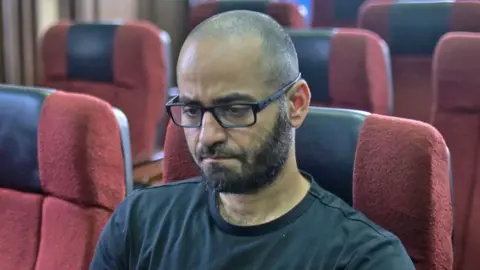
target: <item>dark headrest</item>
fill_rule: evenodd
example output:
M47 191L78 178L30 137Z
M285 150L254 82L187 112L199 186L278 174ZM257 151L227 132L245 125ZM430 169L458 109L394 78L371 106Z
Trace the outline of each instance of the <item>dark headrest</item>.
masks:
M433 1L400 1L392 6L390 10L389 37L389 43L390 49L393 54L405 54L432 55L436 45L441 36L449 31L452 6L453 2L437 1Z
M67 54L68 78L79 80L103 82L112 82L114 77L113 64L113 54L116 31L119 25L117 24L76 24L69 27L67 42Z
M5 188L28 192L35 192L40 193L42 190L39 175L39 170L37 148L37 139L39 119L43 104L47 96L53 92L52 90L4 85L0 85L0 188Z
M321 108L311 107L307 117L301 127L296 131L296 152L297 160L300 169L309 173L313 176L319 185L338 196L351 205L352 203L352 187L355 153L358 139L361 127L365 119L370 113L360 111L326 108Z
M355 22L357 17L359 7L367 0L343 0L337 1L339 0L335 1L334 2L334 6L333 10L335 19L337 20L346 21L350 21Z
M298 55L300 72L302 73L302 77L307 81L311 89L311 98L312 102L330 102L329 85L329 61L331 40L337 31L336 29L310 29L308 30L291 30L289 33L295 46Z
M258 12L267 14L267 8L269 1L256 1L234 0L232 1L220 1L217 3L218 13L231 11L234 10L246 10Z

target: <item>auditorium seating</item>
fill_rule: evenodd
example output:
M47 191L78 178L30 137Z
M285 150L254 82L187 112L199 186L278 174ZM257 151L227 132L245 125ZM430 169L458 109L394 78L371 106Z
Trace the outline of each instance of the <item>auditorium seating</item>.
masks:
M360 7L366 0L312 0L312 27L356 27L358 11Z
M434 118L434 124L443 135L452 153L452 165L454 181L456 219L455 220L456 244L455 269L462 270L475 270L479 268L477 260L480 253L480 180L479 170L480 160L480 78L479 74L480 66L480 34L476 33L454 32L444 36L438 44L435 56L433 74L435 90L438 92L437 107Z
M452 240L453 226L448 149L440 133L430 125L417 121L376 115L372 115L366 119L361 131L356 152L353 188L353 205L365 214L379 225L390 230L401 239L415 265L417 270L436 270L453 269L453 253Z
M388 46L375 34L365 30L357 29L347 29L336 28L332 29L294 30L289 32L296 47L299 60L300 72L311 88L311 103L315 106L327 106L331 107L362 110L374 113L390 115L393 110L393 95L389 53Z
M165 113L164 106L166 101L167 89L172 72L168 70L170 63L168 34L160 30L152 24L145 22L134 22L122 24L96 23L89 24L85 23L73 24L66 22L61 22L48 30L44 37L42 47L43 76L42 85L48 87L92 95L107 101L124 112L129 120L133 158L134 165L145 164L154 160L156 152L163 148L163 135L166 124L160 120Z
M219 13L235 10L249 10L267 14L277 21L281 26L296 29L305 27L305 20L299 11L296 5L292 3L282 3L266 1L256 1L234 0L232 1L215 1L203 3L193 6L190 10L190 29L194 28L203 21Z
M380 1L368 1L360 8L358 27L370 30L378 34L388 43L392 57L392 65L395 97L394 106L394 115L423 121L431 123L435 94L431 83L432 79L432 59L435 46L442 35L451 31L457 31L480 32L480 1L428 1L406 1L402 2Z
M125 134L129 135L125 117L122 113L113 111L111 106L105 102L89 96L45 89L0 85L0 258L2 270L33 269L88 269L100 231L116 207L131 189L131 185L126 178L129 154L122 146Z

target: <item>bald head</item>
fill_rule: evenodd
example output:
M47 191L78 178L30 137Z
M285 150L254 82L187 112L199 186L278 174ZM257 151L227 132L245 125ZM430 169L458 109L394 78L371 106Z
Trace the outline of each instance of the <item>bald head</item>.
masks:
M221 53L223 58L228 57L229 53L233 54L243 50L247 54L251 57L255 57L256 64L254 63L256 70L252 70L258 77L271 87L278 88L285 85L295 79L299 72L298 61L297 54L293 43L287 32L272 18L262 13L240 10L218 14L206 20L199 25L189 34L182 50L182 53L192 42L211 41L220 44L212 54ZM258 50L256 58L252 50L253 50Z

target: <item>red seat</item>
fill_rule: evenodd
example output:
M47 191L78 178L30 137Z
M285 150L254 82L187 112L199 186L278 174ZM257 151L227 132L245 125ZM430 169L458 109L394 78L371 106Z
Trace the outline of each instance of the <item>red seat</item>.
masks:
M192 30L194 28L203 21L219 13L234 10L249 10L264 13L270 16L278 22L282 26L296 29L305 27L305 20L299 11L296 5L292 3L281 3L264 1L233 0L235 1L220 1L201 3L192 7L190 10L190 26Z
M126 195L125 178L125 162L122 156L122 141L120 128L112 108L105 102L89 96L56 91L2 85L0 90L0 257L2 270L33 269L37 270L58 269L88 269L100 231L116 207Z
M347 29L336 28L330 29L296 30L289 32L296 47L299 60L300 72L311 88L311 101L314 106L326 106L339 108L356 109L381 114L391 114L393 110L393 99L392 82L388 46L375 34L365 30L357 29Z
M450 188L449 159L447 147L440 133L428 124L412 120L373 115L366 119L361 131L356 153L353 189L353 200L354 206L379 225L390 230L401 239L418 270L437 270L453 269L453 249L452 245L453 219Z
M433 106L435 97L433 88L431 84L432 78L432 62L435 46L442 35L450 31L459 31L480 32L480 1L434 1L418 2L412 1L389 3L391 1L370 1L363 5L359 14L359 27L370 30L380 35L389 45L392 58L392 65L395 97L394 114L396 116L431 122Z
M134 164L150 161L155 151L163 147L163 141L156 142L157 133L161 133L165 125L160 123L164 113L168 80L168 47L166 34L152 24L145 22L134 22L122 24L81 24L59 23L48 30L43 38L42 53L44 77L42 82L43 86L95 96L107 101L124 112L129 118L133 159ZM158 138L163 139L163 135L159 134Z
M358 11L360 7L366 0L312 0L312 13L312 27L355 27L357 22L357 17Z
M454 184L455 214L456 249L455 268L459 270L471 270L479 268L477 260L480 253L480 196L480 176L479 172L480 164L480 78L479 74L480 66L480 34L474 33L449 33L442 38L438 44L434 62L434 85L438 93L437 106L434 120L434 124L444 136L452 154L452 163Z

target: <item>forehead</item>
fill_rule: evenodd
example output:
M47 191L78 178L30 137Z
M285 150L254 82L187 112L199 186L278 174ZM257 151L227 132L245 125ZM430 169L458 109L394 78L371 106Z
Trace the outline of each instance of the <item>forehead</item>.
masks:
M207 39L187 41L182 50L177 67L177 78L181 97L200 101L203 103L208 103L215 99L234 94L248 95L255 99L263 98L264 94L263 88L265 88L264 81L261 74L262 66L262 43L259 37L233 37L232 38L216 39Z

